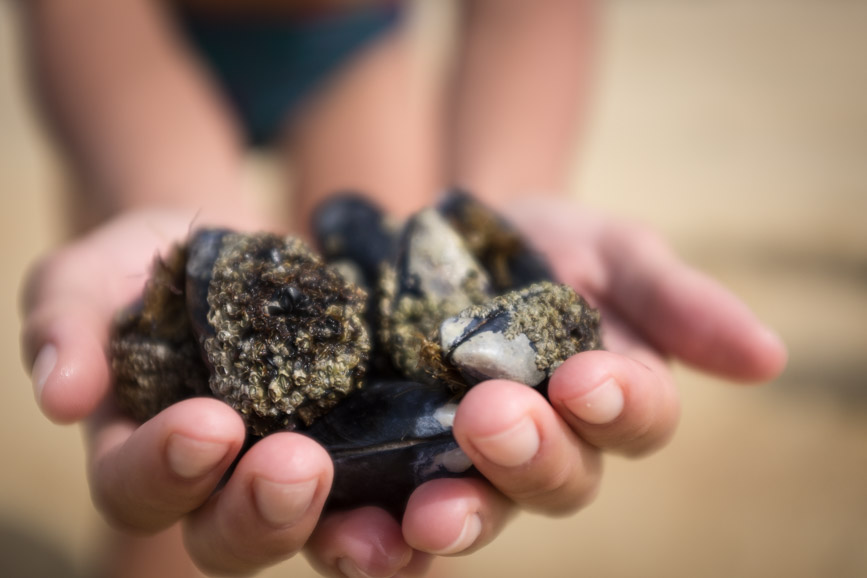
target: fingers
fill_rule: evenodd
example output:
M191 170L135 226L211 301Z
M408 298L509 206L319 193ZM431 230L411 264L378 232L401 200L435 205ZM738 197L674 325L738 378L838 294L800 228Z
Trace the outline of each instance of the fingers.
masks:
M411 496L403 518L403 535L407 543L416 549L438 555L465 554L476 550L491 542L500 532L515 510L514 504L483 480L468 478L434 480L417 488Z
M399 574L407 577L424 575L431 561L431 555L416 551L406 543L401 532L401 526L385 511L373 506L332 514L324 518L308 544L307 556L312 565L324 575L351 578L374 577L390 577Z
M488 381L473 387L461 402L456 413L453 432L459 444L480 472L501 492L521 505L555 515L567 514L587 503L595 493L600 477L600 459L597 450L579 438L536 390L514 382Z
M23 287L21 299L24 316L22 336L22 351L25 368L32 369L32 378L36 399L44 413L52 420L63 423L77 421L92 413L108 391L110 379L105 353L109 329L116 311L130 303L140 291L155 253L154 245L136 250L126 247L127 243L111 239L103 232L57 253L34 268Z
M290 557L302 548L314 529L331 486L333 470L330 458L323 448L305 436L292 433L279 433L264 438L245 453L226 485L200 508L191 513L185 520L185 541L190 554L199 567L208 572L232 575L245 574Z
M205 502L214 490L243 445L245 430L241 418L225 404L213 399L190 399L172 406L141 426L113 415L100 416L89 425L91 490L95 504L114 524L134 530L152 532L167 527Z
M330 515L321 522L308 546L308 556L312 564L323 574L349 577L374 576L423 576L432 559L431 555L464 554L478 549L492 541L500 532L514 511L514 504L483 480L470 478L440 479L425 483L414 491L407 505L401 525L383 510L370 507Z
M109 372L104 353L112 320L117 311L127 306L140 294L155 256L175 241L185 237L195 216L194 212L152 210L121 216L40 262L30 273L22 288L21 301L23 315L22 350L24 367L31 371L36 398L44 413L52 420L65 423L79 420L93 412L104 397L109 385ZM200 216L199 221L208 220Z
M562 364L550 379L548 394L551 404L579 437L598 448L633 455L643 454L661 447L674 433L679 418L679 400L670 374L661 362L655 363L645 355L646 363L637 360L638 354L628 357L605 351L589 351L574 356Z
M647 452L662 445L673 434L679 415L679 399L664 360L610 317L611 341L620 353L601 351L584 352L567 360L551 378L548 389L550 404L535 390L516 383L496 381L483 382L470 390L459 406L454 425L455 437L480 471L503 495L478 479L438 480L421 486L411 497L404 519L404 536L412 547L437 554L453 554L474 550L494 539L511 511L507 497L520 505L558 515L568 514L593 498L600 479L600 448L635 455Z
M714 281L680 262L655 235L634 226L618 226L609 228L599 241L608 270L605 291L608 304L615 308L626 320L641 330L646 338L660 350L678 356L688 363L733 379L758 382L771 379L781 372L786 360L785 348L779 338L758 320L744 304Z
M104 305L112 299L103 283L88 289L85 284L88 275L93 275L87 260L76 251L66 251L42 263L30 276L22 294L25 314L22 332L22 351L25 367L32 368L32 378L36 399L44 413L52 420L63 423L76 421L93 412L109 388L110 378L104 351L112 312Z
M108 391L110 382L109 368L106 361L104 344L106 340L107 323L99 313L86 306L78 304L68 307L61 303L58 308L45 308L27 318L22 335L22 350L25 356L25 367L32 367L31 374L35 398L43 413L51 420L58 423L69 423L77 421L92 413Z
M160 530L183 518L186 546L193 560L204 570L220 574L244 574L285 559L302 548L315 527L331 485L332 462L323 448L305 436L289 433L276 434L259 441L243 455L223 488L214 492L243 445L245 430L242 420L230 407L216 400L200 398L183 401L168 408L141 426L109 416L93 421L91 486L95 503L110 520L129 529L150 532Z

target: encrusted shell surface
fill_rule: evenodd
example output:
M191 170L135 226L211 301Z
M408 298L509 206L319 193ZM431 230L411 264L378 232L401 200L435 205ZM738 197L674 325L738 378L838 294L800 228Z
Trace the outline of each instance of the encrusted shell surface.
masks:
M452 189L436 207L452 228L461 236L470 252L482 265L490 276L495 288L498 293L531 285L535 282L554 279L554 275L546 259L531 247L522 235L496 212L467 193L458 189Z
M214 394L240 411L257 434L309 424L361 384L371 343L363 319L365 293L347 283L336 270L324 263L299 240L267 234L246 235L230 234L223 239L222 248L214 264L208 291L208 322L214 333L203 342L207 358L214 370L210 385Z
M599 348L601 344L599 334L600 317L598 312L570 287L550 282L539 282L528 287L498 296L483 304L470 307L443 322L440 328L441 346L447 361L453 364L471 384L486 379L508 379L535 386L551 375L566 359L579 352Z
M417 214L406 224L395 268L385 268L381 281L381 340L390 351L393 363L402 374L414 379L424 381L449 380L447 367L442 364L437 331L442 320L474 304L483 303L492 296L489 276L469 251L463 240L434 209L424 209Z
M157 259L154 264L152 275L145 287L141 300L118 316L108 350L113 374L116 399L123 410L138 421L145 421L172 404L187 398L208 393L208 372L194 338L189 318L186 314L184 268L187 253L182 245L172 249L165 259Z

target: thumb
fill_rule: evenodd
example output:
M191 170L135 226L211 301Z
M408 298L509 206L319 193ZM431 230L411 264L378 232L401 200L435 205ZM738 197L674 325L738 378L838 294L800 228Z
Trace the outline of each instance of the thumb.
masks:
M128 305L140 294L150 266L159 248L154 242L146 249L131 251L129 239L97 234L84 239L45 258L33 268L22 287L21 297L22 313L21 351L25 368L30 371L37 403L48 418L59 423L75 422L91 414L109 389L110 375L106 353L111 324L117 309Z
M95 263L92 255L82 254L80 250L66 249L43 261L35 267L25 282L22 292L23 318L21 338L21 350L25 369L30 370L37 403L48 418L59 423L75 422L91 414L109 389L110 375L106 353L109 331L115 310L131 301L135 295L135 290L123 291L105 275L112 263Z
M153 209L119 216L75 243L56 252L34 267L23 287L21 298L23 315L22 352L24 365L31 373L37 402L48 418L59 423L74 422L88 416L105 396L110 386L110 373L106 353L111 325L116 311L127 306L140 295L156 256L187 236L192 225L231 223L243 227L254 227L258 222L241 210L228 215L217 213L204 215L183 210L159 210Z
M22 334L22 350L25 368L30 368L36 401L47 417L56 423L71 423L82 419L92 413L108 391L110 379L105 351L107 324L96 312L70 299L67 303L48 303L26 318Z

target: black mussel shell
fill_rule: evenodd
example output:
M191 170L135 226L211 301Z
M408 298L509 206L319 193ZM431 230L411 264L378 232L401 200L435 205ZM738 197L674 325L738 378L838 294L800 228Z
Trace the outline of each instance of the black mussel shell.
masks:
M214 244L220 245L213 263L207 293L207 328L197 336L212 370L210 385L214 395L237 409L257 435L308 425L360 386L366 367L370 343L363 315L366 295L308 249L300 240L268 234L213 234L206 232L193 237L189 262L191 269L206 264L214 253ZM206 279L196 279L194 269L187 279L195 286ZM188 290L189 297L202 295L199 290ZM203 241L203 252L199 254L197 241ZM191 311L201 304L191 304Z
M398 252L394 265L385 268L380 284L381 302L380 338L389 352L393 363L399 373L411 379L429 382L452 381L456 375L443 363L437 332L442 319L457 314L469 306L487 301L493 296L487 273L468 250L463 240L448 224L436 210L428 208L419 212L408 220L402 233Z
M187 244L187 250L188 254L185 267L185 292L188 317L192 324L193 330L199 341L214 335L214 329L208 321L208 294L215 264L222 248L224 239L233 232L226 229L199 229L193 233Z
M377 286L382 265L393 261L397 252L398 240L398 233L395 227L389 225L382 210L376 205L360 194L344 193L330 198L319 206L315 211L312 220L312 228L317 245L326 261L332 263L347 261L357 267L366 287L373 288Z
M521 288L537 282L554 280L554 274L546 258L530 246L519 232L507 221L494 211L467 192L454 188L449 191L438 205L438 209L457 232L462 236L471 252L487 270L498 292Z
M347 279L363 287L368 293L365 319L372 330L370 336L372 344L369 363L369 373L382 377L398 377L398 373L393 368L390 357L380 339L378 328L381 324L379 303L380 299L380 278L385 267L395 261L399 246L400 228L387 219L381 208L362 195L350 192L332 196L317 207L312 216L312 228L316 244L326 261L338 268Z
M113 376L115 397L122 410L138 421L146 421L170 405L191 397L210 395L209 373L203 362L187 310L184 266L187 259L186 246L173 247L165 258L156 258L142 298L119 314L114 323L108 354Z
M120 324L111 348L116 376L129 379L118 380L117 390L122 406L147 405L148 412L165 407L165 401L144 403L148 396L168 400L163 383L177 383L181 365L174 371L162 348L151 347L149 362L140 361L138 341L158 338L179 353L198 351L183 358L207 376L210 392L239 411L255 436L308 425L361 385L371 343L363 317L366 294L349 283L298 240L264 233L245 235L219 229L203 229L192 235L188 242L173 252L171 285L164 281L148 283L143 303L156 303L159 307L146 307L125 324ZM163 335L168 327L177 327L170 342ZM134 414L140 419L152 417L144 412Z
M335 468L334 482L326 507L333 509L344 509L365 505L379 505L399 518L412 491L421 484L432 479L471 475L472 465L453 437L451 431L457 401L447 388L437 385L403 381L380 381L366 385L364 389L350 396L303 432L322 444L331 454Z

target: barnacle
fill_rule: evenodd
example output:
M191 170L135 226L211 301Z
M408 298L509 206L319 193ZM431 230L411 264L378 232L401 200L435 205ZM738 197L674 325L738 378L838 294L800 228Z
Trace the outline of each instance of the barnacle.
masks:
M203 346L214 373L210 383L213 393L240 411L259 434L304 424L308 425L360 385L370 344L363 318L364 292L346 282L336 270L324 263L299 240L266 234L245 235L231 234L226 236L214 266L208 292L208 320L214 334L204 339Z
M129 321L117 323L111 350L120 405L133 409L134 417L147 417L190 393L184 385L189 379L196 393L203 393L202 380L209 384L210 392L239 411L256 435L308 425L361 385L371 341L363 319L365 295L298 240L264 233L246 235L208 229L195 234L188 243L173 250L170 266L158 267L143 296L144 308Z
M448 361L459 369L466 379L474 383L486 379L508 379L535 386L551 375L564 360L579 352L599 348L601 344L599 333L600 317L598 311L590 307L584 299L568 286L547 282L540 282L526 288L495 297L483 304L467 308L459 314L444 321L440 328L441 346Z
M121 312L117 317L109 350L117 400L124 411L137 420L144 421L171 405L185 398L208 394L208 371L202 362L201 354L196 344L190 319L186 312L185 278L186 248L180 245L173 248L165 259L157 259L154 264L152 275L146 285L141 299L133 306Z

